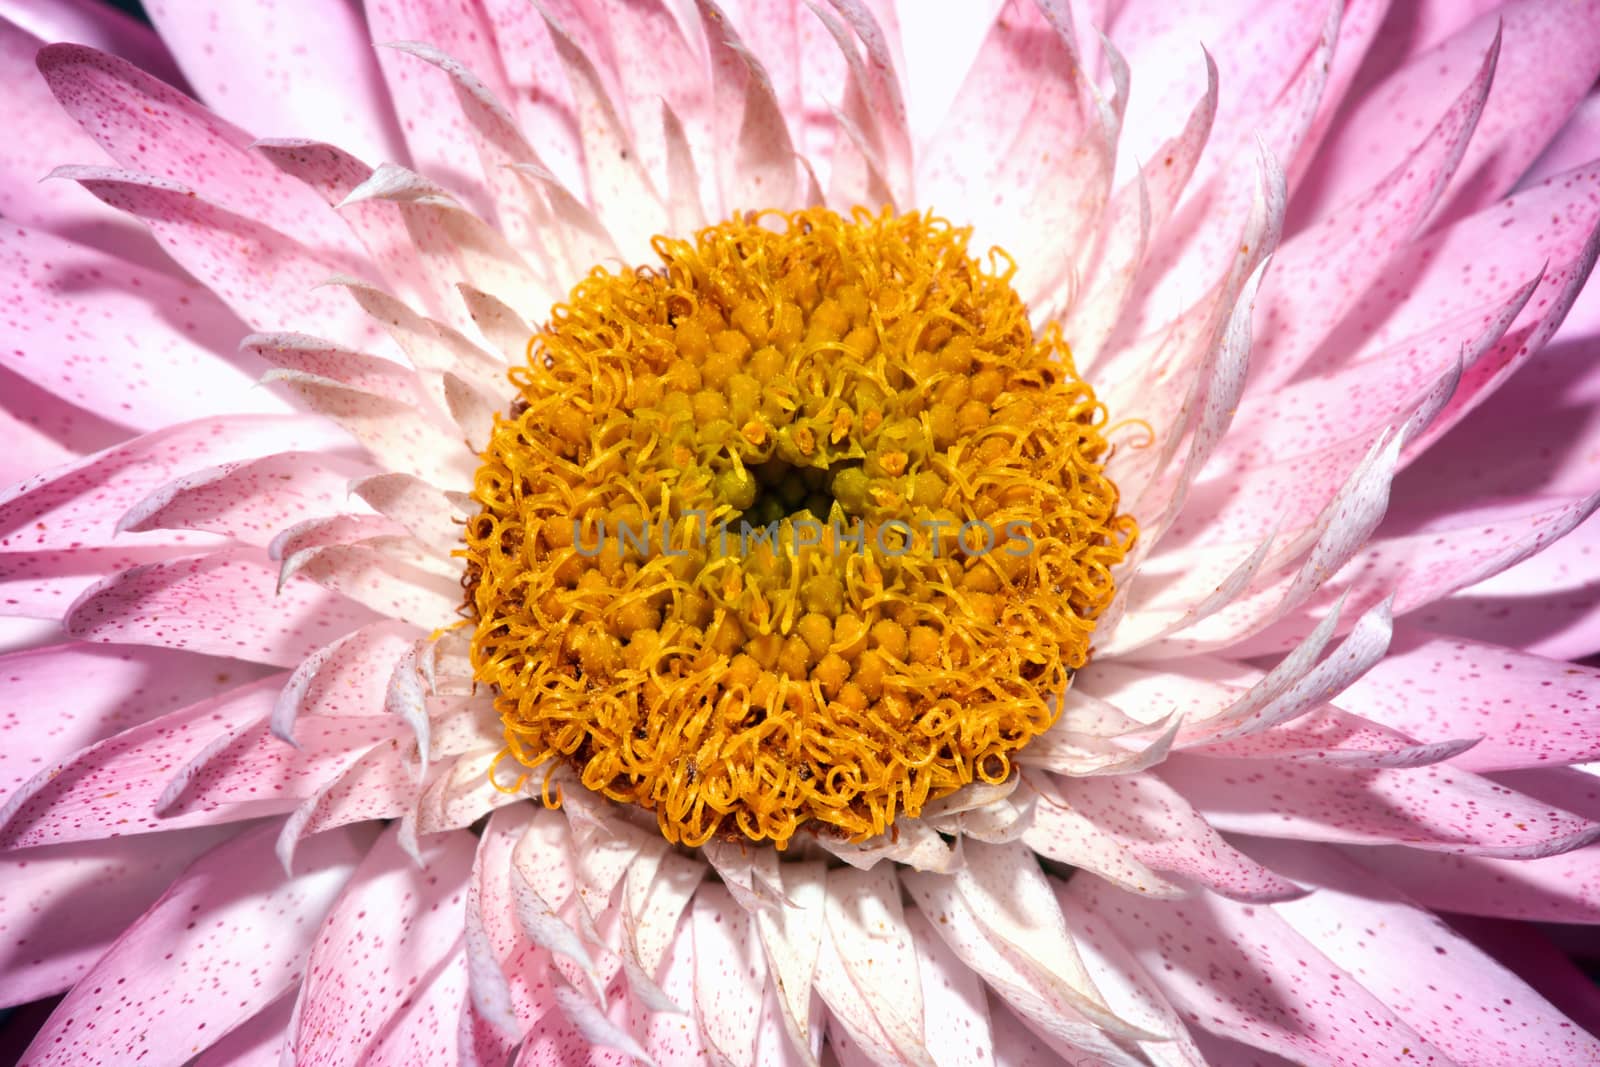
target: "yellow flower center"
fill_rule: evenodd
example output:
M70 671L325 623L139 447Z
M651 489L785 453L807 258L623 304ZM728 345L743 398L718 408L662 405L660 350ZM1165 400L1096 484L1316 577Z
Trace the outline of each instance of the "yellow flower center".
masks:
M494 688L510 755L530 769L557 758L573 765L587 788L653 812L666 839L690 845L737 833L783 847L803 823L861 841L975 780L1005 782L1017 751L1054 723L1057 697L1088 657L1093 624L1114 595L1112 573L1137 532L1103 471L1105 410L1078 375L1056 327L1036 338L998 252L986 268L967 253L969 233L931 215L810 210L733 218L685 240L655 238L661 266L589 274L530 344L528 364L510 372L520 395L483 454L465 552L475 677Z

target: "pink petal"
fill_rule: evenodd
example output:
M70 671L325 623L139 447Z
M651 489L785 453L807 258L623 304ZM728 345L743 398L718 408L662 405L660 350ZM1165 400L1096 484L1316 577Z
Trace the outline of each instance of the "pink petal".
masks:
M155 32L120 10L89 0L5 0L0 6L0 15L40 40L47 42L74 42L120 56L171 85L182 86L183 79L170 52Z
M1066 41L1031 4L1016 4L994 22L960 93L918 166L919 199L945 212L960 204L977 228L972 249L977 253L996 243L1014 256L1019 270L1017 285L1027 300L1049 294L1064 272L1088 257L1095 235L1091 227L1108 198L1113 160L1089 86Z
M471 483L471 452L430 417L410 403L394 400L328 379L298 371L284 371L275 379L283 383L312 409L340 424L367 449L382 467L416 476L442 488L460 489Z
M997 846L967 841L968 865L953 876L903 873L901 877L917 907L954 952L1050 1041L1065 1050L1081 1049L1111 1058L1118 1055L1112 1036L1137 1038L1147 1035L1109 1010L1079 958L1047 878L1039 869L1032 852L1020 844Z
M81 545L140 544L140 538L116 535L116 523L130 508L164 483L201 467L291 450L330 451L341 448L343 435L319 418L296 415L207 418L166 428L77 460L68 466L36 473L0 492L0 547L15 550L77 547ZM156 543L182 543L182 536L162 535Z
M1176 756L1163 767L1163 776L1204 812L1208 821L1221 830L1308 840L1372 844L1403 844L1427 850L1513 858L1536 858L1576 849L1600 837L1600 825L1540 802L1490 780L1440 765L1404 770L1354 770L1280 762L1204 760Z
M52 45L39 52L38 66L63 107L121 165L188 188L208 190L222 211L256 221L262 227L331 256L364 259L325 204L309 190L286 177L248 149L251 137L197 105L189 98L123 60L77 45Z
M76 460L81 453L123 437L120 428L77 409L8 373L1 372L8 402L16 405L17 413L0 408L0 431L11 444L0 457L0 483L10 485L43 470L55 469ZM53 424L61 424L64 432L53 436L42 428ZM96 438L95 444L87 447L81 442L86 432ZM65 441L78 441L77 447L70 447Z
M75 180L106 203L143 220L175 260L229 305L245 322L258 329L273 329L293 324L315 328L320 334L356 345L368 344L375 331L334 294L316 288L336 274L346 273L358 265L347 255L332 255L303 245L249 216L237 214L201 198L182 184L133 172L89 167L62 167L52 176Z
M1429 910L1542 922L1600 924L1600 851L1590 848L1532 860L1425 852L1411 848L1343 847L1341 851Z
M513 108L530 142L539 145L547 163L565 185L583 195L584 181L580 147L573 119L572 94L565 78L557 74L561 66L540 10L519 0L484 0L483 7L494 27L494 40L513 93L503 101Z
M59 644L0 656L0 678L6 682L10 705L0 718L8 742L0 752L0 791L16 788L52 763L132 726L214 695L220 683L253 681L268 671L228 660L209 660L187 653L139 647L107 648L76 644ZM71 690L74 699L62 702L60 693Z
M82 1041L93 1041L95 1049L114 1060L133 1061L154 1047L194 1055L293 987L301 972L318 924L349 877L372 834L352 832L325 839L305 856L301 874L286 881L270 859L272 827L259 827L205 855L113 946L51 1016L29 1049L38 1063L77 1063ZM117 1005L107 1020L126 1013L126 1024L108 1024L100 1015L111 1004Z
M359 497L380 514L406 528L418 541L434 550L449 553L461 544L461 521L469 517L454 504L447 494L412 475L390 472L360 479L349 486L349 492Z
M1078 906L1063 883L1056 883L1054 887L1080 953L1096 983L1105 993L1109 1004L1120 1014L1155 1034L1162 1035L1162 1040L1140 1042L1140 1047L1151 1060L1163 1067L1202 1067L1207 1063L1196 1047L1188 1030L1161 989L1124 943L1094 914Z
M60 108L34 63L43 41L0 16L0 74L8 88L8 137L0 147L0 210L8 220L112 254L122 260L160 271L173 271L173 265L147 233L83 191L63 183L40 181L63 159L109 166L113 160Z
M1471 763L1460 756L1482 742L1482 737L1476 734L1423 744L1402 733L1328 704L1291 724L1235 740L1188 750L1193 754L1229 758L1283 760L1360 769L1411 768L1451 760L1459 767ZM1353 703L1341 695L1341 703Z
M563 27L547 11L545 15L552 41L570 80L575 100L574 111L581 137L589 191L589 203L599 208L601 220L630 262L646 259L649 237L662 229L663 207L609 93L591 59L579 49Z
M266 719L282 675L276 675L156 717L45 766L24 785L10 793L0 813L0 848L26 848L34 845L96 839L234 821L293 808L292 797L248 797L167 819L159 814L169 783L211 744L225 743Z
M307 582L295 582L278 591L276 570L258 549L223 549L209 555L150 564L106 578L83 594L68 612L64 624L69 634L87 641L154 645L236 657L281 666L293 666L321 645L375 618L370 611Z
M735 145L735 152L715 152L723 213L792 200L796 186L795 150L769 74L738 36L724 14L711 3L703 2L698 5L712 60L714 100L720 103L716 133L717 143ZM734 101L743 101L735 114Z
M751 918L721 886L705 885L695 895L691 915L694 944L695 976L693 1010L705 1042L716 1061L731 1065L752 1062L762 1014L762 995L767 967Z
M156 490L129 510L118 523L119 531L147 531L159 529L192 529L229 536L249 544L266 546L280 530L308 514L325 513L347 505L349 479L372 468L334 454L293 451L253 460L225 464L186 474Z
M1325 847L1272 842L1260 844L1259 856L1319 888L1301 900L1276 905L1273 910L1331 961L1341 967L1426 1038L1459 1063L1567 1064L1600 1059L1600 1039L1583 1033L1527 985L1443 921L1388 889L1381 880ZM1394 965L1396 958L1407 961L1401 969Z
M492 210L466 120L454 105L446 79L411 56L379 46L377 56L395 113L403 117L427 116L427 121L407 120L404 132L410 155L419 170L441 184L465 195L480 213ZM366 5L368 27L373 45L413 41L431 45L460 60L485 81L492 95L503 102L513 99L494 48L494 34L479 5L441 5L423 0L376 0Z
M269 139L256 142L254 148L278 169L311 187L331 206L335 207L387 281L408 299L422 301L432 315L444 314L445 294L436 291L424 271L403 219L403 210L389 204L370 202L344 203L373 173L373 168L336 146L300 139Z
M131 839L84 842L30 849L0 856L0 962L0 1005L8 1007L52 996L71 988L101 957L110 945L153 903L195 858L236 832L232 826L163 833Z
M920 911L911 911L904 917L915 945L925 1022L922 1042L933 1062L943 1067L961 1065L987 1067L995 1062L988 1007L984 987L978 975L965 966L936 934Z
M1482 737L1483 741L1452 761L1456 767L1481 772L1583 762L1600 758L1600 725L1592 721L1600 702L1600 671L1492 645L1406 630L1393 653L1340 697L1341 706L1419 738Z
M1302 894L1302 889L1249 859L1228 844L1180 794L1149 773L1106 778L1065 779L1058 783L1064 798L1098 826L1118 837L1138 860L1160 872L1178 875L1233 899L1257 902L1286 899Z
M1379 1062L1452 1063L1342 969L1326 959L1270 908L1236 903L1207 894L1188 901L1138 901L1091 879L1072 879L1065 892L1066 899L1112 928L1188 1023L1221 1033L1247 1036L1249 1045L1283 1055L1296 1062L1337 1062L1341 1058Z
M1503 571L1554 544L1600 508L1600 494L1582 500L1540 501L1541 507L1530 507L1528 502L1491 505L1422 527L1414 532L1376 540L1354 556L1348 568L1323 587L1309 609L1262 635L1254 645L1243 645L1246 655L1255 650L1279 647L1309 626L1309 613L1336 597L1343 599L1346 611L1365 609L1383 597L1392 597L1394 614L1407 613Z
M1580 260L1600 217L1600 163L1557 175L1417 241L1387 269L1384 285L1369 289L1340 326L1333 331L1313 361L1320 367L1359 361L1387 352L1401 352L1419 338L1458 318L1487 326L1490 316L1525 285ZM1547 316L1556 286L1548 282L1517 323L1519 330ZM1485 263L1481 249L1493 246L1500 253Z
M393 736L357 755L342 773L324 779L284 821L277 843L278 858L286 869L292 866L294 856L302 841L330 829L370 820L399 818L412 811L419 791L418 775L419 765L414 750Z
M294 1005L294 996L285 995L250 1019L240 1024L203 1052L195 1061L195 1067L280 1067L280 1051L286 1040Z
M1101 828L1087 816L1065 801L1056 785L1040 783L1041 796L1034 808L1031 822L1021 840L1038 854L1097 875L1127 891L1157 898L1182 897L1188 891L1182 886L1163 878L1137 858L1126 844L1114 834Z
M900 887L893 870L884 864L869 872L843 868L828 875L826 912L829 934L822 943L815 987L829 1007L833 1018L877 1062L932 1063L930 1051L924 1046L924 1011L917 951L900 902Z
M467 1002L469 976L464 952L458 950L450 959L431 968L423 977L425 987L408 995L400 1010L363 1055L367 1062L436 1064L446 1067L458 1063L461 1021Z
M297 1030L292 1044L297 1064L343 1064L359 1059L389 1025L402 1018L417 984L437 968L445 967L456 952L462 936L467 881L471 872L474 842L470 834L452 833L429 839L422 847L424 867L420 871L398 844L398 826L392 826L376 841L323 923L312 948L300 993Z
M1396 166L1368 189L1283 245L1276 257L1259 308L1253 371L1258 381L1277 385L1291 380L1364 289L1383 280L1389 263L1404 247L1408 237L1418 232L1466 153L1488 97L1500 50L1500 37L1497 33L1460 94L1445 108L1426 134Z
M1583 3L1551 6L1533 1L1492 6L1468 25L1462 24L1475 13L1469 5L1450 5L1449 17L1459 20L1450 35L1422 54L1415 54L1378 85L1360 86L1354 99L1360 102L1340 120L1327 148L1342 165L1325 171L1313 187L1314 203L1323 208L1343 202L1377 170L1391 164L1406 131L1442 111L1449 94L1451 76L1464 77L1495 32L1503 32L1506 51L1481 125L1439 218L1450 221L1478 209L1509 190L1593 84L1600 67L1595 26L1599 12Z
M171 0L153 0L147 10L189 81L217 113L257 134L333 139L357 152L379 158L395 158L402 149L360 14L350 6L303 0L295 4L234 3L198 19Z

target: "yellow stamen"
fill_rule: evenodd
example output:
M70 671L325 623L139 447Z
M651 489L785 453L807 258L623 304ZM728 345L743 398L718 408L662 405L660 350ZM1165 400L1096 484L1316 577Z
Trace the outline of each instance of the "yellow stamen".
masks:
M685 240L655 238L662 266L590 273L554 313L511 378L519 393L515 417L498 419L475 483L480 512L466 529L468 601L477 619L471 654L476 677L494 688L510 755L531 769L558 758L575 766L585 787L653 811L666 839L691 845L738 834L784 846L805 823L860 841L973 781L1004 782L1016 752L1055 722L1054 699L1088 658L1093 625L1115 592L1111 573L1137 534L1104 470L1106 412L1076 372L1056 326L1036 337L1009 279L968 255L969 233L931 215L810 210L735 217Z

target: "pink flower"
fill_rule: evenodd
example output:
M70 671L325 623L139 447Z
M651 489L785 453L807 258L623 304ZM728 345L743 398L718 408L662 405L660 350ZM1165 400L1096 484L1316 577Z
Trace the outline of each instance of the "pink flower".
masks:
M47 621L0 663L9 690L0 767L0 1004L65 994L25 1057L35 1063L674 1063L1600 1063L1600 1043L1551 1004L1581 1006L1582 976L1558 959L1532 988L1436 913L1564 923L1600 922L1600 789L1584 764L1600 755L1600 673L1569 662L1600 651L1594 511L1600 480L1595 291L1583 291L1600 236L1600 2L1197 2L969 3L749 0L722 14L706 0L405 0L149 5L159 36L87 0L0 3L0 214L6 268L0 598L8 616ZM651 243L752 208L877 205L935 210L1009 253L1036 326L1056 322L1112 415L1109 473L1141 532L1053 728L1022 751L1004 786L967 786L863 844L823 835L783 852L734 840L683 849L560 770L561 809L496 764L507 739L456 622L474 470L535 328L593 266L653 262Z

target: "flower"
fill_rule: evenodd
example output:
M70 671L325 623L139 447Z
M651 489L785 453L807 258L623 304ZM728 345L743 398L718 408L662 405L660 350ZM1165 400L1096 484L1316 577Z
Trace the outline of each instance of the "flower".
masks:
M0 994L9 1005L65 993L25 1056L29 1062L516 1062L1241 1063L1578 1063L1600 1059L1564 960L1525 981L1439 914L1596 922L1596 698L1593 569L1596 492L1591 293L1600 209L1594 98L1600 18L1592 2L1427 7L1354 3L1007 5L750 4L377 0L367 5L150 5L160 37L87 5L31 5L0 27L12 120L0 162L7 305L3 601L12 615L60 623L3 661L11 692L0 825ZM711 552L712 519L778 521L779 543ZM981 552L921 524L946 518L996 536Z

